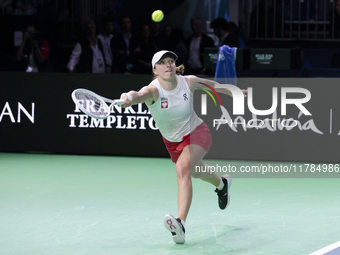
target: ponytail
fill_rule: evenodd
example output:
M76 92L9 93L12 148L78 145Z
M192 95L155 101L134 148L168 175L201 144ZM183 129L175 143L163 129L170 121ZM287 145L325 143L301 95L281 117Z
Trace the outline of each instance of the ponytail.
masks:
M184 74L184 70L185 68L183 64L179 65L181 66L176 67L176 74L179 75L183 75Z

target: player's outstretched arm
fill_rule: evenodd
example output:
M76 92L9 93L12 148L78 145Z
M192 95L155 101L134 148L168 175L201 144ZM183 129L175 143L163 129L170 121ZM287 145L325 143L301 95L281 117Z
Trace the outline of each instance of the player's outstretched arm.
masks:
M155 101L158 99L158 91L156 87L152 85L149 85L144 87L138 91L129 91L128 93L124 93L121 95L121 99L123 99L127 102L121 107L125 108L135 104L144 103L144 102L149 105L150 105Z
M213 80L206 79L200 78L196 76L192 75L188 75L190 76L185 76L191 90L192 91L193 91L200 88L205 89L207 89L212 90L208 87L210 87L216 90L216 92L232 96L232 94L230 90L226 88L216 88L216 84L220 84L219 83ZM246 90L242 90L242 91L245 97L247 92Z

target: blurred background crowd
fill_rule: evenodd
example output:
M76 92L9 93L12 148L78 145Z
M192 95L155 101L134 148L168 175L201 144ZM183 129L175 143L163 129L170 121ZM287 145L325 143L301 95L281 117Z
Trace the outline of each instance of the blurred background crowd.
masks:
M161 3L158 1L106 0L0 0L0 34L1 38L0 51L0 71L94 73L152 74L151 59L155 52L165 49L176 52L179 57L176 65L185 64L187 74L212 74L213 70L206 69L204 63L204 48L212 48L224 45L240 48L291 48L301 50L302 68L340 68L340 55L338 51L340 40L340 0L260 0L220 1L208 0L202 1L176 0ZM162 9L165 14L164 20L160 22L152 22L151 13L156 9Z

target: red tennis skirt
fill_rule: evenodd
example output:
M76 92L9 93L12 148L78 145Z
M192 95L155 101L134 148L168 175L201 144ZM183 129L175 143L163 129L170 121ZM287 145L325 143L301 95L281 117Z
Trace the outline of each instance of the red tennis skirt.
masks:
M200 146L208 153L209 150L211 146L212 142L211 134L209 129L205 122L202 122L202 124L196 128L193 132L183 137L183 141L179 142L171 142L167 140L163 137L163 140L173 162L176 163L185 146L192 144L195 144Z

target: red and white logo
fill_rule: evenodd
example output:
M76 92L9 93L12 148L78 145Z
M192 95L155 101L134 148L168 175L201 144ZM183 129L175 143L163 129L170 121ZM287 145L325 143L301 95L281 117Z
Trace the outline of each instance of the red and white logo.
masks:
M161 104L161 108L168 108L168 101L162 101Z

